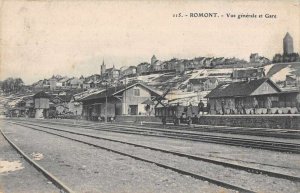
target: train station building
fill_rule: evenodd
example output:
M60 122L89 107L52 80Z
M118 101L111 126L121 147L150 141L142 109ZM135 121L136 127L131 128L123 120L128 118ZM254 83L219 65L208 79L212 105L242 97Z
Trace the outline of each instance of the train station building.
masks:
M262 78L260 79L252 80L248 81L236 82L220 85L209 93L206 97L209 101L211 107L210 112L213 114L262 114L273 113L271 114L280 113L296 113L299 105L299 90L286 90L284 91L276 85L273 81L268 78ZM257 108L256 112L253 111Z
M80 99L79 102L82 102L83 108L82 114L85 119L90 120L104 120L106 116L106 109L107 111L107 116L109 119L117 116L128 115L150 115L152 110L154 114L154 105L148 101L153 101L154 98L159 97L161 93L146 85L141 83L133 83L128 85L122 85L105 89L91 94L85 97Z

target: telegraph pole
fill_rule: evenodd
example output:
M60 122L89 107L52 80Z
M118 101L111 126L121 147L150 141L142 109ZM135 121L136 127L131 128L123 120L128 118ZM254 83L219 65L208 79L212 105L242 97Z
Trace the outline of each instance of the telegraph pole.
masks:
M105 99L106 97L105 106L105 123L107 123L107 103L108 105L107 100L108 95L107 97L108 93L107 87L108 85L106 80L106 95Z
M125 77L125 85L124 98L124 113L126 116L126 110L128 113L128 109L126 109L126 97L127 83L127 77Z

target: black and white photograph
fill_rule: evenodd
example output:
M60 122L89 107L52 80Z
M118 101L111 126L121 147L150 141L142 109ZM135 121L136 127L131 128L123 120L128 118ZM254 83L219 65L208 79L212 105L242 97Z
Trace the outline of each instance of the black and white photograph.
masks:
M300 0L198 0L140 0L0 0L0 193L300 193Z

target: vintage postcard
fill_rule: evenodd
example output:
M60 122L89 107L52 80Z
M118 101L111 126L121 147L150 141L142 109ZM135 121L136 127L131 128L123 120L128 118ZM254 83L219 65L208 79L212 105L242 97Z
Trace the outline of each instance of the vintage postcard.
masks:
M189 1L153 0L121 0L0 0L0 193L100 192L105 193L177 193L240 192L293 193L300 192L300 0L212 0Z

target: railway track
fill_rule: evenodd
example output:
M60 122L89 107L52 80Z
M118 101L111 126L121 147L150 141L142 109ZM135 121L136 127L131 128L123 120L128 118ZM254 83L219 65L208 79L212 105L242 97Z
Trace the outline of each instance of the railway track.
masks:
M220 136L205 134L200 133L191 131L181 131L183 130L178 131L170 129L163 129L129 125L105 124L106 123L88 124L90 125L79 124L55 123L51 122L51 124L65 125L67 126L80 127L88 129L98 130L119 133L140 135L147 136L163 137L166 138L177 139L193 141L213 143L227 145L238 146L250 148L255 148L267 150L300 154L300 144L294 143L290 143L277 141L265 140L253 139L249 139L238 137L234 137Z
M246 135L253 136L272 137L277 138L296 139L300 139L300 130L280 129L256 128L235 127L221 126L197 125L194 125L194 127L190 127L186 125L174 126L176 125L168 125L167 127L168 129L181 130L194 131L199 132L216 133L233 134ZM161 126L161 124L157 123L144 123L144 126L149 127L154 127Z
M5 139L23 158L39 172L43 175L50 181L63 193L76 193L72 190L56 177L40 165L34 161L19 148L16 144L12 142L12 140L7 137L1 129L0 128L0 132Z
M252 193L257 192L246 188L233 184L209 177L192 172L170 165L162 163L138 156L128 153L123 152L113 148L109 148L105 146L102 146L92 142L85 140L81 140L77 138L64 135L56 131L60 131L73 134L80 135L82 135L76 132L64 131L60 129L54 128L54 129L49 127L48 130L45 130L46 127L41 125L41 126L36 125L32 124L25 123L8 122L10 123L18 125L24 127L43 132L49 134L57 136L77 142L88 145L108 151L114 153L124 156L132 158L136 160L142 161L147 163L154 164L159 167L173 171L180 174L192 177L199 180L206 181L212 184L225 188L240 192ZM142 147L145 149L150 148L152 147L140 146L138 147ZM155 147L151 149L155 151L155 150ZM139 144L135 144L136 147ZM162 148L160 151L163 152ZM93 137L88 135L87 135L89 137ZM40 129L40 128L44 128L45 129ZM157 151L159 151L159 149L156 150ZM134 146L133 144L130 145ZM164 152L167 153L167 151ZM189 157L192 158L192 156ZM119 143L122 141L118 142Z
M72 130L59 129L54 127L44 126L46 125L31 124L27 123L24 125L25 124L14 123L22 126L26 126L26 124L32 126L36 126L47 129L69 133L77 135L89 137L97 139L109 141L118 143L123 144L130 145L135 147L139 147L152 150L170 154L195 160L199 161L203 161L211 163L218 165L222 165L222 166L245 171L250 173L268 175L268 176L290 180L296 182L300 182L300 177L279 173L274 172L260 169L253 167L249 167L238 164L234 164L226 162L208 158L198 156L182 153L177 152L160 148L143 145L138 144L136 143L132 143L115 139L88 134L80 132L76 132Z

